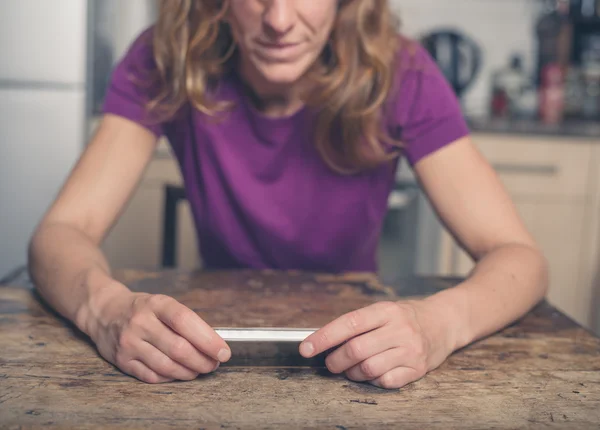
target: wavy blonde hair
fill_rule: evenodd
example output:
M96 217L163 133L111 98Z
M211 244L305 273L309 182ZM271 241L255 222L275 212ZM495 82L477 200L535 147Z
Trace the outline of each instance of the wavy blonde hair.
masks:
M307 94L304 102L318 111L314 138L315 146L325 162L337 172L348 173L371 168L396 156L385 149L385 143L397 143L384 131L382 107L392 87L397 49L400 42L397 32L397 21L389 9L388 0L340 0L338 10L329 40L319 59L307 73L314 82L314 91ZM235 47L230 29L225 19L231 0L161 0L159 18L153 31L153 52L156 70L154 86L157 90L147 107L162 119L173 117L180 108L189 102L197 109L209 115L226 110L229 105L224 102L210 99L210 91L222 75L231 69Z

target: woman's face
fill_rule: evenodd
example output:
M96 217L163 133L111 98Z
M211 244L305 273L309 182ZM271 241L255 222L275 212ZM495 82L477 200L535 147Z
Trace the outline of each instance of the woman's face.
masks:
M250 67L252 73L258 72L263 79L273 84L291 84L298 80L311 66L319 56L327 42L336 15L338 0L232 0L228 20L245 67Z

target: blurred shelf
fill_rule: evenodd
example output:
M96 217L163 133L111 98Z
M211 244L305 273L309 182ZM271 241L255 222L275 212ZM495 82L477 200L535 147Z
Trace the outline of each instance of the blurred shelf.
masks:
M597 137L600 144L600 122L567 120L560 124L552 125L545 124L535 120L519 119L502 119L480 118L467 118L468 123L472 132L476 132L531 135L570 137L592 138Z

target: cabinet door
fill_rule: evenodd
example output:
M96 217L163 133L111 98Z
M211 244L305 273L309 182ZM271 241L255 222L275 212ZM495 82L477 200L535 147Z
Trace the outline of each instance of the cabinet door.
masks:
M156 268L160 260L162 220L162 204L163 200L162 189L158 185L142 182L132 197L128 205L107 237L104 242L102 248L112 268L141 269L152 269Z
M144 177L121 216L105 240L102 248L112 268L148 269L152 270L160 267L162 260L162 245L165 193L165 184L181 184L182 182L176 161L170 156L159 156L153 160L145 173ZM188 203L184 201L179 204L177 211L177 266L186 269L194 269L200 267L201 263L198 255L195 230Z
M505 186L513 196L528 197L534 199L559 197L568 199L582 198L589 194L589 174L591 165L592 149L596 144L590 140L527 136L483 135L475 135L473 140L483 154L497 172Z
M557 307L582 324L589 327L592 311L593 291L590 280L590 263L586 255L590 240L589 235L595 230L591 228L597 215L591 216L590 202L594 185L589 173L594 171L593 145L583 140L575 141L555 138L521 137L494 135L478 135L473 139L495 169L512 198L523 221L538 243L548 260L550 268L550 286L548 300ZM448 234L444 234L441 265L442 273L451 275L466 276L473 269L473 262L467 254L458 248Z
M203 264L199 254L197 234L189 204L186 200L178 205L177 222L177 247L176 264L178 268L185 270L193 270L202 268Z
M447 253L445 265L447 273L452 276L459 276L463 277L468 275L474 267L474 262L468 254L456 244L452 237L446 232L444 241L451 250ZM535 205L527 202L522 202L514 201L518 212L524 223L531 233L535 235L530 226L535 226Z
M550 284L548 299L552 304L582 324L588 325L591 311L592 289L587 288L580 275L581 244L584 239L585 229L586 207L584 202L574 202L568 203L548 201L529 202L516 199L515 203L518 211L528 229L541 248L548 261L550 269ZM450 275L467 276L473 268L474 264L468 254L453 243L450 255Z
M582 244L584 240L586 211L585 203L539 202L535 204L527 203L533 215L532 219L526 221L529 229L545 254L549 264L550 276L550 284L548 299L551 303L583 325L588 326L591 308L592 291L581 278L581 260Z

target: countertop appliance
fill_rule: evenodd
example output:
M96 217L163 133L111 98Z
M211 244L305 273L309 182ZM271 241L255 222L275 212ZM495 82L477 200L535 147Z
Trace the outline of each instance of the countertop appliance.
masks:
M423 36L421 42L436 61L441 70L452 86L458 97L462 96L476 80L480 72L482 63L482 52L480 47L473 39L457 30L447 29L438 29L430 32Z

